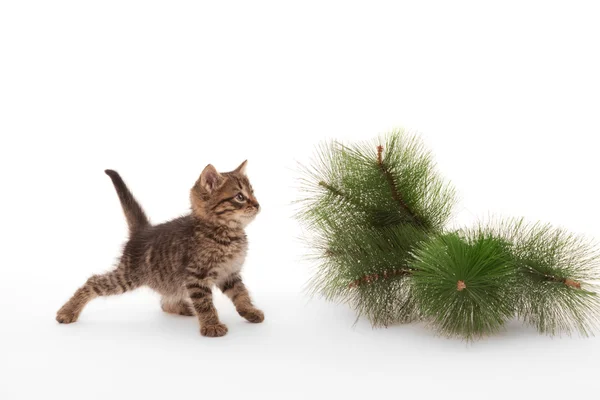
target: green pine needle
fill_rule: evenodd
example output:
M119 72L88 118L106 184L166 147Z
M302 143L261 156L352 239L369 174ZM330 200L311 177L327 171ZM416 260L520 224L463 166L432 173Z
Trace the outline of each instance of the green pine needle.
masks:
M415 253L415 259L411 264L415 271L413 277L414 293L418 301L422 315L442 334L449 336L460 336L469 340L498 331L505 322L514 315L514 297L511 285L515 271L512 258L509 253L505 242L483 234L472 238L463 238L454 233L440 236L421 244Z

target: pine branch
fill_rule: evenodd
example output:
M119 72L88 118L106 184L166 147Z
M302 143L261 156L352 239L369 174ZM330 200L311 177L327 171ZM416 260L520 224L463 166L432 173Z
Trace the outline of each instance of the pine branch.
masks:
M464 237L456 232L437 236L419 246L415 251L415 260L411 265L415 270L412 281L421 313L430 321L432 326L443 335L463 337L467 340L472 340L497 331L514 315L514 297L515 289L513 284L514 264L502 241L482 235L474 237Z
M336 142L322 145L312 168L305 168L304 192L310 195L301 202L303 210L298 216L312 233L311 244L318 267L310 283L313 293L319 293L326 298L350 305L358 315L368 318L374 327L425 319L442 334L471 340L499 331L507 321L516 316L544 333L551 335L575 332L587 337L600 325L600 252L597 246L565 231L540 224L525 225L522 220L492 221L472 229L450 232L446 228L455 198L454 190L437 173L431 155L417 137L395 131L378 141L346 146Z
M576 332L583 336L588 336L600 326L600 297L597 283L600 279L600 251L595 243L548 224L527 224L521 219L499 221L489 221L475 229L475 232L504 242L504 246L511 255L516 268L515 280L513 284L516 291L514 308L517 316L527 323L536 327L540 333L551 335L570 334Z

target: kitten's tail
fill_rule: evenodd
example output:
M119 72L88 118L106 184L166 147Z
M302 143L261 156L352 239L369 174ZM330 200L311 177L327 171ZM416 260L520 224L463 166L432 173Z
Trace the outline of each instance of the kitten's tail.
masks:
M108 169L104 171L111 179L115 188L122 206L124 214L126 218L130 233L130 235L150 225L150 223L146 215L140 205L134 197L119 174L113 170Z

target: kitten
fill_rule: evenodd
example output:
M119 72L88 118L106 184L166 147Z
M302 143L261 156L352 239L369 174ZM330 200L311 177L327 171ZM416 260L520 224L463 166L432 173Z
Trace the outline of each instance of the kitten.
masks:
M85 305L96 297L120 294L146 285L162 295L161 305L164 312L198 317L202 336L220 337L227 333L227 327L220 322L212 300L212 287L216 286L231 299L240 315L250 322L259 323L264 320L263 312L254 307L248 292L241 279L240 271L246 255L248 243L244 229L256 216L260 208L245 172L246 160L234 171L220 174L212 165L208 165L203 171L190 192L191 208L190 214L159 225L151 225L143 210L116 171L106 170L116 189L129 227L130 236L115 270L105 274L92 276L57 313L57 321L61 323L72 323L76 321Z

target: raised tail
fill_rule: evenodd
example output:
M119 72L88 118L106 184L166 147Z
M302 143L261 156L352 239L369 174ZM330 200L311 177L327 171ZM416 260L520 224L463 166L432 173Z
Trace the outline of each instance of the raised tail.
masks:
M126 218L130 233L131 234L150 225L150 223L146 215L141 207L130 191L121 177L116 171L108 169L104 171L111 179L115 188L122 206L124 214Z

